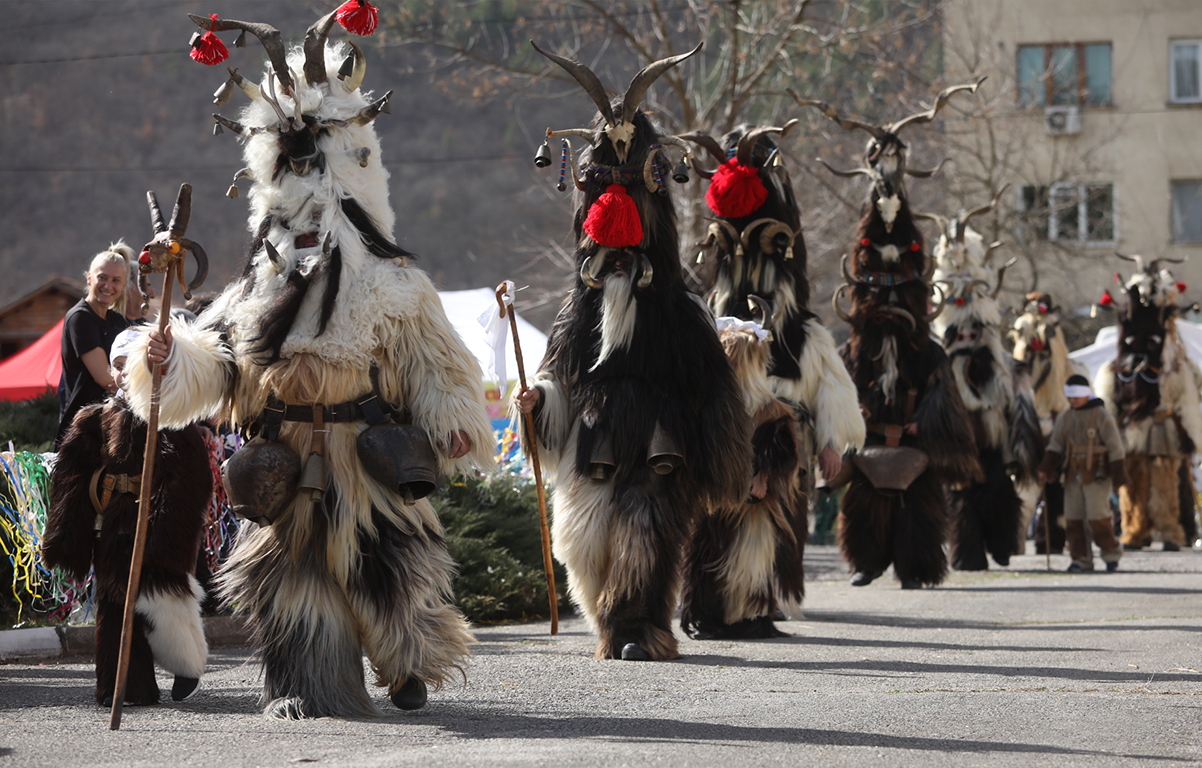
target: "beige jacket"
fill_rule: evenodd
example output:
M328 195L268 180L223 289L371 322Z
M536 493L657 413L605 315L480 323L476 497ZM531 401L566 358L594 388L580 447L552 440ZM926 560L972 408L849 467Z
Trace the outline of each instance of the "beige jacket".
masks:
M1086 483L1109 476L1115 463L1124 461L1125 453L1122 438L1115 421L1100 399L1093 399L1081 409L1070 409L1058 415L1055 421L1048 446L1044 469L1052 473L1061 468L1065 469L1065 482L1078 479ZM1086 466L1092 468L1092 477L1085 476ZM1089 452L1092 444L1092 458Z

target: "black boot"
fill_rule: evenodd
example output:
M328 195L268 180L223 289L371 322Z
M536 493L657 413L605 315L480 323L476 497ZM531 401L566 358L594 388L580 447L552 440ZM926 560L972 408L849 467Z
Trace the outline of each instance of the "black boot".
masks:
M637 643L632 642L626 644L623 648L621 654L621 659L631 661L648 661L652 660L650 654Z
M390 695L390 699L395 706L403 710L416 710L425 706L428 697L426 684L420 678L410 677L397 691Z

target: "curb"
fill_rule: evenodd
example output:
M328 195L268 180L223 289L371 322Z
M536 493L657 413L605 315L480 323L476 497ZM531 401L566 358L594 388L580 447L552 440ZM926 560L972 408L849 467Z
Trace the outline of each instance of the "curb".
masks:
M0 662L31 661L59 658L93 656L95 647L95 625L44 627L0 631ZM243 618L231 616L214 616L203 618L204 632L210 648L241 646L248 645L251 631Z

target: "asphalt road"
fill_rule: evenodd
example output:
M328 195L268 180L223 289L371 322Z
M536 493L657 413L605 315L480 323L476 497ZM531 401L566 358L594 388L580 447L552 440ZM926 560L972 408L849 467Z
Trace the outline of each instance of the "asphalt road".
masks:
M553 639L545 623L481 628L467 684L433 693L426 709L403 715L376 692L386 716L372 720L269 721L258 715L259 670L246 649L213 651L203 690L188 703L126 709L120 732L108 731L108 713L91 703L92 666L81 658L0 666L0 766L409 766L635 766L838 765L871 766L1202 766L1202 553L1129 552L1119 574L1071 575L1044 571L1044 557L1018 556L1009 568L981 574L955 574L939 589L902 592L889 574L866 588L851 588L831 548L813 547L806 557L812 573L805 620L780 625L794 636L769 642L681 641L685 659L665 664L592 660L593 641L582 622L568 618ZM1063 570L1068 558L1053 557L1053 566Z

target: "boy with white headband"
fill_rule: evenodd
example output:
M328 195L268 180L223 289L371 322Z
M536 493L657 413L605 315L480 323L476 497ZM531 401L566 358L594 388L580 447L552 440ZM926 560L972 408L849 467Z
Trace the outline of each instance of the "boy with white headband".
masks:
M1068 571L1075 573L1094 571L1093 556L1084 530L1087 521L1094 541L1100 547L1107 572L1117 571L1122 550L1115 536L1109 502L1112 484L1116 489L1127 482L1124 466L1125 452L1117 424L1100 399L1095 397L1085 376L1073 375L1065 383L1065 394L1072 408L1057 416L1039 475L1045 483L1063 470L1066 539L1072 558Z

